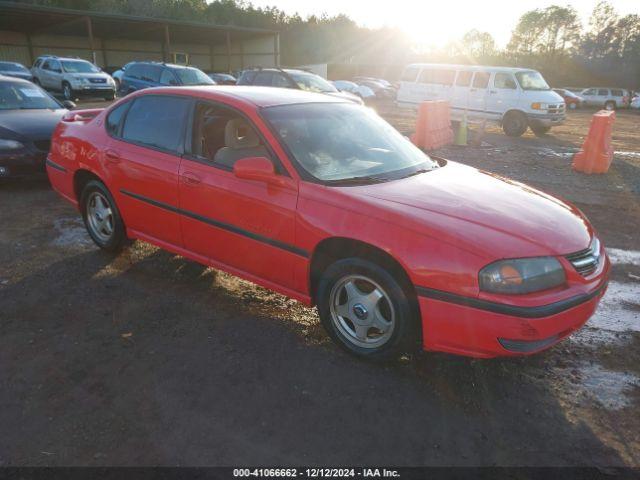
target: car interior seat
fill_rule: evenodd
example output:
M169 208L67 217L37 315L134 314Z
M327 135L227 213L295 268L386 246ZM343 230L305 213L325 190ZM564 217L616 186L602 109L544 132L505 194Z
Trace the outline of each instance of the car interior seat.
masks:
M228 121L225 127L225 146L217 151L214 157L214 163L232 169L236 161L243 158L254 157L269 157L267 150L264 146L260 144L260 139L251 126L248 125L246 121L240 118L236 118Z

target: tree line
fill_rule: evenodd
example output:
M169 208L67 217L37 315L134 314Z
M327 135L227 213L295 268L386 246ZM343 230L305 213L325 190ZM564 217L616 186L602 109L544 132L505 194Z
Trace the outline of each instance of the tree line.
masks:
M536 68L553 84L571 86L606 85L640 89L640 14L619 15L607 0L600 1L594 9L587 25L583 26L574 7L554 5L525 12L514 27L510 41L505 48L498 48L491 34L473 29L460 39L443 47L422 50L399 28L365 28L345 15L313 15L303 18L297 13L289 14L276 7L257 7L245 0L215 0L210 3L200 0L22 0L27 3L67 8L180 20L188 20L220 24L272 29L280 31L281 59L284 65L329 63L335 77L359 73L398 77L402 66L412 62L435 62L503 65Z

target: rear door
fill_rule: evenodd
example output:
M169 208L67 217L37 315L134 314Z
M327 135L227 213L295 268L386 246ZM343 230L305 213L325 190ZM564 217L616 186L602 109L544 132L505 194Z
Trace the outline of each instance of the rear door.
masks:
M105 154L105 159L113 179L112 184L127 228L170 245L182 247L178 209L178 176L181 158L184 148L184 132L192 100L187 97L160 95L144 95L125 104L121 112L112 111L109 117L117 114L122 116L118 128L112 132ZM107 129L111 125L107 119Z
M456 119L461 119L468 107L468 99L471 82L473 76L473 72L468 70L459 70L457 73L454 85L452 89L451 103L452 111L452 117Z
M611 99L610 93L608 89L599 88L597 92L597 105L600 106L604 105L606 101Z
M491 77L491 73L486 71L475 71L469 91L468 102L469 116L478 119L484 119L490 117L487 113L487 98L489 81Z

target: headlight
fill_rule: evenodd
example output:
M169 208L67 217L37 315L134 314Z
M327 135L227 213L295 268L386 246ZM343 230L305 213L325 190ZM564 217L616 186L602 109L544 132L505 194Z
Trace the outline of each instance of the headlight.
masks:
M535 110L545 110L548 108L548 104L546 103L541 103L537 102L531 104L531 108Z
M0 150L15 150L24 148L24 146L21 142L13 140L8 140L0 139Z
M565 271L557 259L553 257L539 257L535 258L514 259L497 261L483 268L479 274L479 282L480 290L493 293L524 294L549 289L564 284L566 280Z

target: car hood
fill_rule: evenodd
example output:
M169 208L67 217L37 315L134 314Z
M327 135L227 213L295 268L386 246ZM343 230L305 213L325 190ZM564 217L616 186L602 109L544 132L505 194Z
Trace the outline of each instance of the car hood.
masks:
M499 250L498 258L509 258L546 255L564 255L584 249L589 245L593 233L589 222L577 208L557 198L521 183L454 162L447 162L444 166L432 171L399 180L353 188L351 192L362 199L366 198L387 210L394 210L394 217L404 218L410 228L426 227L425 231L432 236L435 232L439 239L494 258Z
M0 75L17 78L23 79L30 80L34 77L32 75L30 72L14 71L2 71L4 72L0 72Z
M27 110L22 110L0 111L0 137L19 140L37 140L50 138L55 127L67 110L61 108L56 110L41 109Z
M529 101L533 102L546 103L560 103L564 102L564 98L557 93L551 90L524 90L523 93L524 97Z

